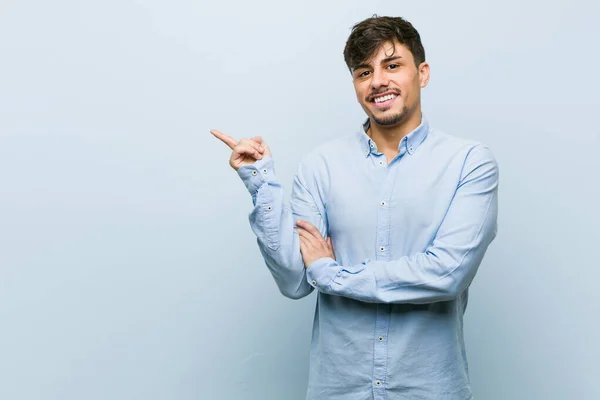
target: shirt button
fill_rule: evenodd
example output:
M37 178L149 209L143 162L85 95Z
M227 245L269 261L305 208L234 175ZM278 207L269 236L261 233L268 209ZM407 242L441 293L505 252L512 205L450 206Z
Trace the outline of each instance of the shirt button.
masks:
M383 208L386 204L386 202L385 201L381 201L380 204Z
M267 174L268 170L266 168L261 171L265 174Z
M375 146L372 142L370 145L371 148L375 148Z
M380 386L381 385L381 381L377 381L375 382L376 386Z
M312 280L312 283L315 287L317 284L316 280Z
M411 147L408 149L412 152L413 151L413 147Z
M257 171L255 170L253 170L252 173L253 176L256 176L257 175Z
M267 208L267 211L272 211L272 206L267 206L266 210Z
M378 339L381 343L383 341L383 337L381 336L379 336Z
M379 249L380 251L384 251L385 249L384 245L383 247L382 245Z
M383 161L379 161L379 164L382 165L385 163Z

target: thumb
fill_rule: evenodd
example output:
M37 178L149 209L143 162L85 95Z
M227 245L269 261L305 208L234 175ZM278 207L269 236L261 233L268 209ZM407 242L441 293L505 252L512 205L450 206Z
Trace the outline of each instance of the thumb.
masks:
M261 136L255 136L252 140L258 143L262 146L263 146L265 150L263 154L263 156L267 157L271 157L271 152L269 147Z

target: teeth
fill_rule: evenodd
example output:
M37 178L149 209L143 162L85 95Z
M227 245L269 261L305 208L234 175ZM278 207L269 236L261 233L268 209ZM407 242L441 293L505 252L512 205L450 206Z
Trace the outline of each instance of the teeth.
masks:
M382 96L384 97L375 98L374 102L379 103L384 102L392 99L396 97L396 95L394 94L389 94L391 95Z

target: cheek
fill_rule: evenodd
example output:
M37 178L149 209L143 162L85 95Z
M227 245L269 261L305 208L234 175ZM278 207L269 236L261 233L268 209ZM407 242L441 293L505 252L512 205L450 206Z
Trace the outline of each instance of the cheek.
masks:
M356 99L360 102L362 102L363 95L362 97L361 94L359 90L357 90L355 91L356 95Z
M416 84L420 84L418 74L412 73L407 73L409 72L401 74L394 79L395 81L401 88L410 89Z
M364 85L356 84L355 83L354 87L357 99L360 101L358 102L362 102L366 96Z
M420 82L418 78L419 77L409 76L404 79L398 79L396 82L401 91L403 100L406 101L415 98L415 93L419 91L420 87Z

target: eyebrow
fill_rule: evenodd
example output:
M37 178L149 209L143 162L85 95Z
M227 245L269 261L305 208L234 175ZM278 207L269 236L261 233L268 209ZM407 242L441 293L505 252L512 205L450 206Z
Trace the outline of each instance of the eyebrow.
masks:
M403 58L400 56L390 56L392 57L383 58L385 59L381 60L381 64L385 64L385 63L399 59ZM370 64L359 64L359 65L355 67L352 71L353 72L359 69L365 68L369 68L370 66Z
M391 56L386 58L381 61L381 64L396 60L402 58L401 56Z

